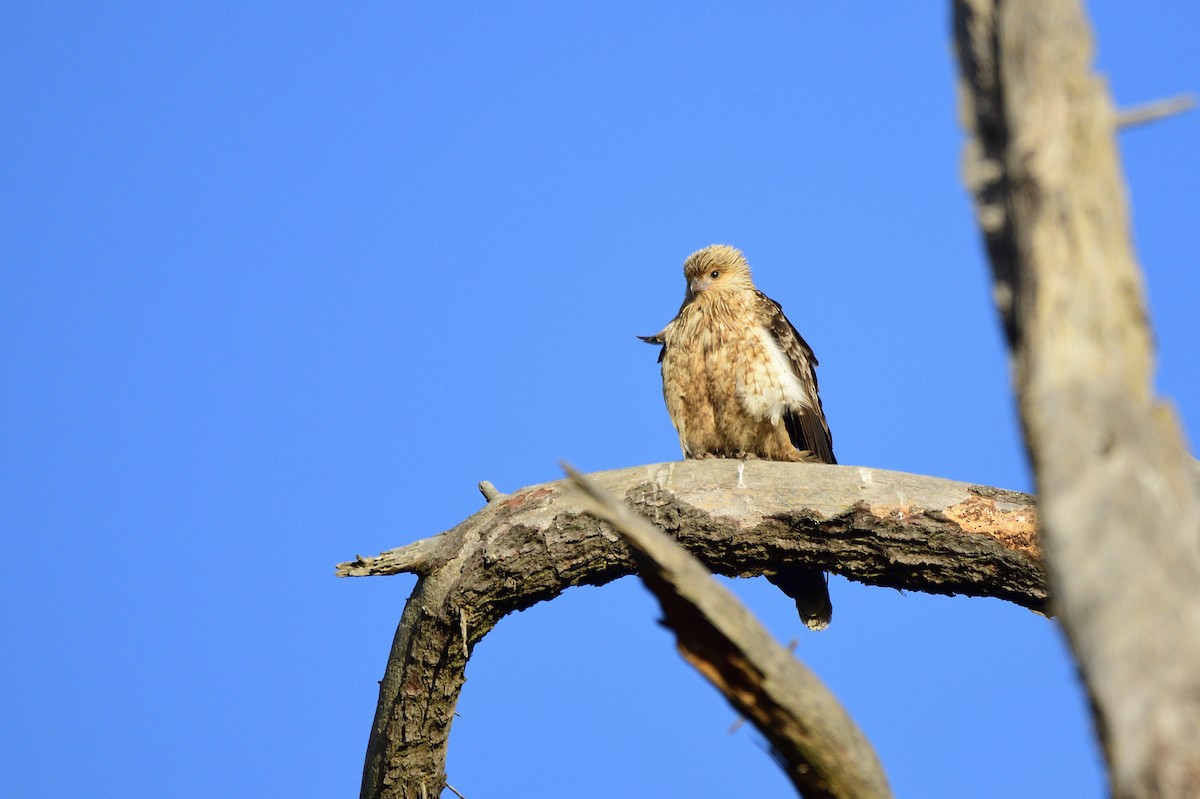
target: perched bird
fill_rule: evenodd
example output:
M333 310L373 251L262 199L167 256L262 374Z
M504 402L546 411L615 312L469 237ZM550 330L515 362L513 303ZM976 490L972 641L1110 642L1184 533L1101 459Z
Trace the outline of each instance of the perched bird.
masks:
M664 398L686 458L760 458L770 460L835 463L830 433L818 393L814 353L776 303L754 287L748 263L740 251L728 245L711 245L690 255L683 264L687 290L678 314L658 335L638 337L659 346ZM832 612L825 574L810 569L787 566L768 578L796 601L800 617L807 626L818 631L828 625Z

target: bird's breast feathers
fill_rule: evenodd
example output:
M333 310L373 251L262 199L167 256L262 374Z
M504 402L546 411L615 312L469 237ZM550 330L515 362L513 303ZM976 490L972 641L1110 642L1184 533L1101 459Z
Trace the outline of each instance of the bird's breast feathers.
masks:
M736 390L747 412L755 418L768 419L773 423L778 423L785 413L802 409L811 410L810 398L787 354L769 330L760 323L751 328L749 347L751 354L737 378Z
M709 388L701 393L710 397L728 392L734 393L747 416L776 423L790 410L811 409L811 399L798 373L804 365L794 365L787 351L753 307L738 304L722 307L716 305L688 307L662 332L667 344L664 378L673 370L691 373L672 375L688 385L707 384Z

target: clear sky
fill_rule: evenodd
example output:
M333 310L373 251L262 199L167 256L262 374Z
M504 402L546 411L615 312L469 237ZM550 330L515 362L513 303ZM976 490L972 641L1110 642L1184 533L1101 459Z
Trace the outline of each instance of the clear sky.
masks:
M819 355L822 392L840 462L1030 490L982 251L958 168L961 152L947 3L698 3L687 7L641 3L33 3L16 0L1 9L0 184L0 519L7 565L0 608L0 793L12 797L356 796L380 675L412 577L335 580L333 564L444 531L483 505L474 484L488 478L504 491L558 478L560 457L588 471L678 459L678 444L662 403L654 351L633 337L658 331L679 307L684 256L713 241L735 244ZM600 589L580 589L506 620L475 649L451 742L448 780L468 797L790 796L790 788L750 728L727 734L735 714L677 655L642 585L630 578ZM802 630L791 603L762 579L734 584L765 622L833 687L877 747L900 797L1102 796L1102 773L1073 668L1053 623L1000 601L934 598L834 580L834 625L821 635ZM1192 424L1200 413L1196 262L1200 247L1200 113L1122 134L1121 143L1161 356L1159 385ZM1122 106L1200 88L1200 6L1177 1L1094 4L1100 66Z

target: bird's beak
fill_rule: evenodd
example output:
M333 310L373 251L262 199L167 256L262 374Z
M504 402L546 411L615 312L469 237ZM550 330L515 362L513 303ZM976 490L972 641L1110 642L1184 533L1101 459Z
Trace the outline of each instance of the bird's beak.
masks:
M689 287L693 295L700 293L710 288L712 281L707 275L703 275L694 279L689 283Z

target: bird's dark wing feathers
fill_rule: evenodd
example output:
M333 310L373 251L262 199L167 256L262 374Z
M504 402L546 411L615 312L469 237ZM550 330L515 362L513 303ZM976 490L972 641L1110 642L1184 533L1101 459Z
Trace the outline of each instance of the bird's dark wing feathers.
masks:
M759 292L759 296L767 305L770 315L770 332L785 354L810 399L809 404L815 411L796 409L785 413L784 421L793 445L802 450L808 450L824 463L837 463L832 448L832 440L821 402L815 369L818 362L811 348L787 318L778 303Z
M657 361L661 363L665 354L666 345L661 334L662 333L651 336L636 336L642 341L649 344L656 344L661 345Z

